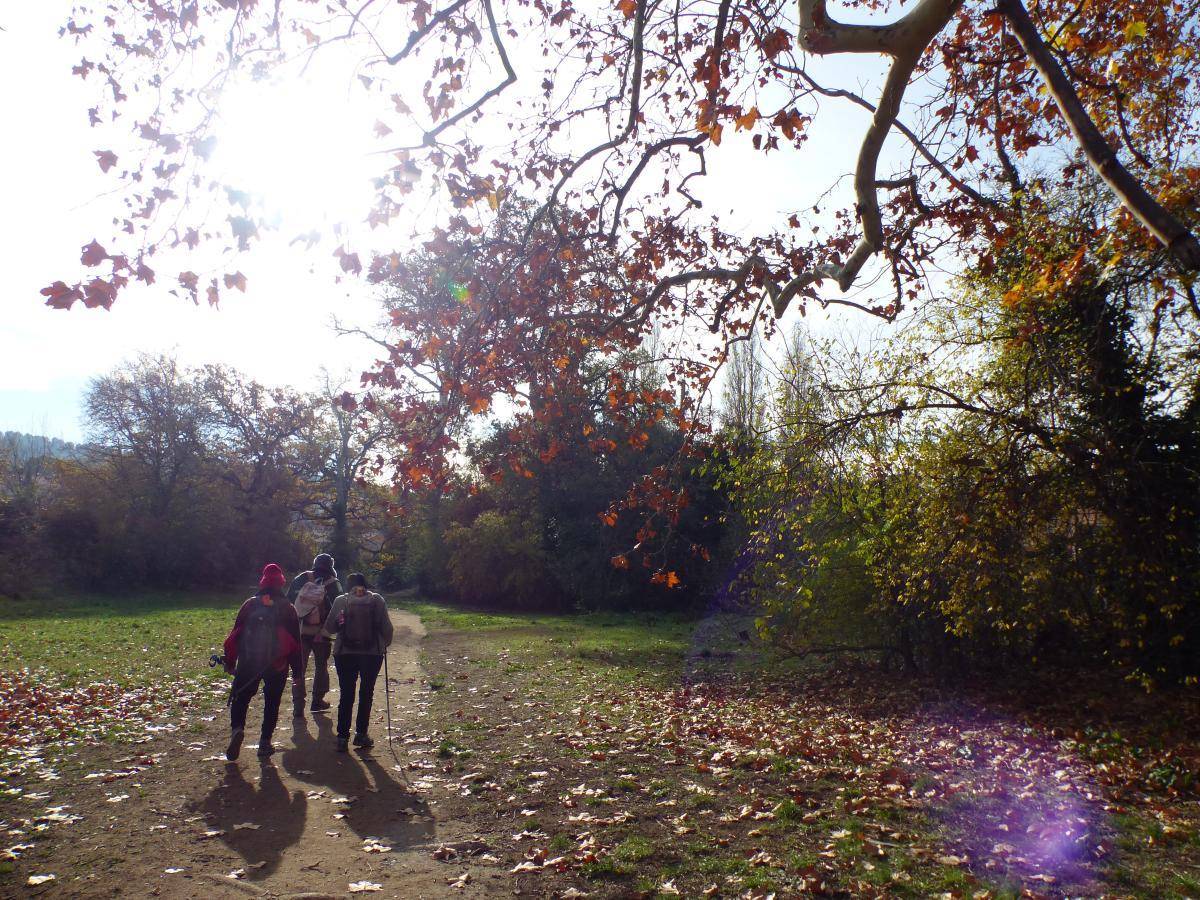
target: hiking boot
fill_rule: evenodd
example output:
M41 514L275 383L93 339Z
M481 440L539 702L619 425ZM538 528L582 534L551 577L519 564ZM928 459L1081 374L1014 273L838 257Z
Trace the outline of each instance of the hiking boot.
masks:
M239 728L232 731L229 743L226 750L226 759L230 761L234 761L238 759L244 735L244 729Z
M310 709L314 712L325 711L331 708L331 704L329 701L321 700L320 701L314 700L311 705Z
M258 748L257 753L258 757L263 758L267 758L276 752L276 748L268 741L264 742L261 742Z
M353 746L363 749L369 749L374 746L374 741L365 733L363 734L356 734L353 739Z
M336 751L342 753L348 752L348 741L346 738L338 737L336 744Z

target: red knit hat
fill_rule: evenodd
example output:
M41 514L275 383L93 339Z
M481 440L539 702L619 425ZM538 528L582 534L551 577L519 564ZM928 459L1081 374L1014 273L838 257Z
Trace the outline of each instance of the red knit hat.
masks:
M277 564L272 563L266 565L263 570L259 585L260 590L270 590L282 588L285 583L285 577L281 569Z

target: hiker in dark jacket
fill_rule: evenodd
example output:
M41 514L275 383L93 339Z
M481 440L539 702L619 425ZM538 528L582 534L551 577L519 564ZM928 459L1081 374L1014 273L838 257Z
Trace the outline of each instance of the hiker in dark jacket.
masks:
M355 572L347 578L348 593L343 594L336 599L324 627L324 635L336 639L332 649L340 690L337 727L337 751L347 752L356 686L360 695L353 744L366 750L374 744L368 733L375 684L387 649L393 638L393 628L383 596L369 590L365 576Z
M302 677L293 684L292 695L295 718L303 718L307 667L310 655L315 659L310 709L315 712L329 709L330 703L324 699L330 688L329 668L330 644L322 634L322 628L335 600L343 591L336 572L334 557L322 552L313 561L312 569L295 576L287 592L287 601L295 606L305 586L311 582L324 586L324 594L319 606L313 607L306 603L296 609L300 618L301 640Z
M224 645L226 669L234 675L230 698L232 732L226 754L227 760L236 760L240 752L249 704L261 682L264 701L264 710L258 756L264 758L275 752L271 742L289 667L294 681L303 679L301 663L299 622L294 608L285 601L283 590L286 579L278 564L269 564L264 568L257 593L243 603Z

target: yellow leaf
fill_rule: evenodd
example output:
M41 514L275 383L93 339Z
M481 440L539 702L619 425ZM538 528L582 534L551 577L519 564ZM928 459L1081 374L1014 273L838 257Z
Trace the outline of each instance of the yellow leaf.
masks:
M1126 41L1132 41L1147 36L1147 26L1146 22L1140 20L1129 23L1124 30L1124 34Z
M749 130L753 128L760 116L758 109L755 105L750 110L735 118L736 130Z

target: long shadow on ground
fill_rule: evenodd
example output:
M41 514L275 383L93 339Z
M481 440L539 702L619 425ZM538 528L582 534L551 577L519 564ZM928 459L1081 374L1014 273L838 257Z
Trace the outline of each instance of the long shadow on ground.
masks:
M281 763L297 780L307 783L315 793L324 790L325 794L312 800L316 804L335 805L329 811L331 828L347 827L361 838L377 838L397 850L427 842L433 838L433 825L427 805L390 767L393 760L383 739L369 752L336 753L332 714L313 716L315 730L308 720L295 720L293 747L282 754ZM345 817L337 820L331 817L338 812ZM352 802L335 804L335 800L344 799Z
M337 754L331 716L318 714L311 719L294 719L289 741L285 726L276 735L277 744L293 745L269 760L247 765L246 758L253 760L253 745L246 746L241 764L228 764L222 782L212 789L199 807L210 829L220 832L220 840L246 860L246 880L262 880L276 871L289 847L300 842L310 817L330 830L351 831L361 839L374 838L396 851L433 840L433 822L425 803L387 769L392 759L383 742L373 750L383 758L365 753ZM257 764L261 769L257 784L247 779L244 769ZM300 784L288 787L282 777Z
M299 841L305 829L307 801L303 790L289 791L272 760L261 762L261 773L257 785L248 781L239 765L230 764L226 768L222 782L209 793L201 807L210 829L218 830L223 841L246 860L249 878L267 877L277 868L286 849ZM237 827L249 824L257 828Z

